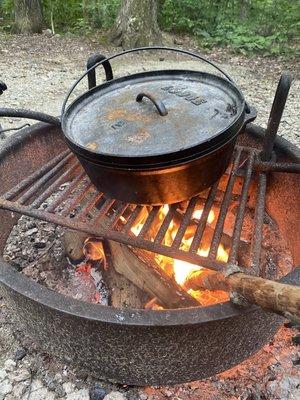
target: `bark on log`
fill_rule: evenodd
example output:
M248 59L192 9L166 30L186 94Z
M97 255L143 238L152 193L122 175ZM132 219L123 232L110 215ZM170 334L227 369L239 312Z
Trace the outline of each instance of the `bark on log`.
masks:
M114 27L111 33L111 40L115 45L124 47L123 49L144 46L161 44L162 37L157 22L157 0L123 0L121 8Z
M116 271L113 262L110 251L109 244L104 240L103 245L105 251L106 261L108 268L102 272L105 281L109 289L110 294L109 299L109 305L116 307L123 308L142 309L149 300L149 296L123 276Z
M186 288L198 289L205 288L211 290L221 290L235 292L239 294L251 304L255 304L266 310L274 312L288 318L296 321L300 324L300 287L280 283L238 272L225 277L222 273L205 270L204 272L196 272L192 274L186 283Z
M42 9L41 2L40 0L14 0L15 23L14 27L14 31L17 33L27 34L34 33L41 33L44 25Z

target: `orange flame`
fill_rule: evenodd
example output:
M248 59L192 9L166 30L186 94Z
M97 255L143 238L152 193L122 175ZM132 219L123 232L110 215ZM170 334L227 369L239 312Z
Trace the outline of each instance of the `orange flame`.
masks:
M169 275L173 276L179 285L184 286L185 281L192 272L202 270L201 266L180 260L170 258L156 253L155 258L160 267ZM218 302L227 300L228 294L220 291L196 291L190 290L189 293L203 304L212 304ZM163 240L163 244L169 246L171 245L176 235L179 226L172 220L170 224ZM191 245L196 228L192 229L187 229L181 244L180 248L187 250ZM149 213L143 212L130 230L137 236L140 232ZM158 230L165 217L169 211L169 205L163 205L159 211L156 223L156 231ZM220 244L217 253L217 259L222 261L227 262L228 258L228 253L222 244ZM203 257L207 257L209 253L209 244L205 244L198 249L197 253ZM193 212L192 217L195 220L200 220L204 209L197 209ZM207 224L212 224L215 219L215 212L210 209L207 220ZM149 239L154 239L155 235Z

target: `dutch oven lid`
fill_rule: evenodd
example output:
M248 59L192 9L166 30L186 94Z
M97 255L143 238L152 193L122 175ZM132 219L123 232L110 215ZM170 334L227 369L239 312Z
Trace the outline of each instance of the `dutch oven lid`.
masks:
M168 70L166 71L155 71L131 75L123 78L115 79L98 86L81 96L70 105L63 119L63 130L71 146L83 155L101 161L125 164L159 162L176 160L209 150L236 135L243 123L245 103L242 94L232 82L218 76L202 72L179 70Z

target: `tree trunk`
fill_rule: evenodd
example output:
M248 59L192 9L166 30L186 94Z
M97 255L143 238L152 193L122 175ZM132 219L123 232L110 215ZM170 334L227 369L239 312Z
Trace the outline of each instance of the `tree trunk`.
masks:
M15 24L14 29L16 33L41 33L44 25L43 22L43 16L41 2L40 0L14 0Z
M121 8L111 35L111 41L116 45L125 48L129 48L159 44L161 43L162 36L158 26L157 17L157 0L123 0Z
M244 21L247 19L248 5L248 0L240 0L240 7L239 12L240 18L243 22Z

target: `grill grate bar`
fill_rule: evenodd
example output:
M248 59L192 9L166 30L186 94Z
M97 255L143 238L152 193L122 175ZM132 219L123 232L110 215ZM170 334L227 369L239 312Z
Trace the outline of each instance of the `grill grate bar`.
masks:
M187 208L185 213L182 219L179 227L172 245L173 248L179 248L180 246L185 233L188 226L192 217L195 207L197 203L198 199L197 197L193 197L190 201Z
M49 212L54 212L57 207L67 199L70 194L74 191L76 187L78 187L85 178L85 176L86 176L84 171L82 171L72 182L62 193L53 203L49 205L46 209Z
M48 197L52 195L59 186L64 183L69 179L71 179L72 174L79 166L79 165L77 161L71 165L61 176L48 187L44 192L33 201L29 207L29 209L38 208Z
M252 174L254 158L254 152L250 152L249 157L247 161L246 173L241 195L241 199L236 217L235 224L232 237L232 245L229 258L229 263L235 264L237 262L238 250L240 242L240 237L242 229L244 215L247 201L248 197L248 192Z
M131 214L127 222L124 226L123 231L125 233L129 233L129 232L136 220L139 214L140 214L143 209L143 207L139 205L137 205Z
M154 242L157 243L161 243L166 233L173 218L173 206L171 206L170 205L169 210L165 216L165 217L155 237Z
M113 205L115 202L115 200L113 199L107 199L100 208L97 215L96 214L95 225L96 227L99 222L110 209Z
M53 159L51 160L40 169L32 174L27 178L22 181L12 189L1 196L3 198L6 200L10 200L19 194L24 190L28 188L30 185L41 177L54 167L64 158L66 157L70 150L66 150L66 151L60 154Z
M120 202L113 216L111 217L109 225L112 228L114 228L118 222L120 218L125 211L129 206L128 204L124 204L123 202Z
M213 204L218 188L218 182L216 182L212 187L207 198L200 220L197 225L196 231L192 242L189 251L193 253L196 253L198 249L205 229L207 222L208 216Z
M150 212L138 236L140 238L141 238L145 237L153 222L157 215L159 211L160 207L156 206L154 206Z
M261 251L262 235L262 230L264 218L265 201L265 197L267 184L267 177L265 173L259 173L258 184L257 201L254 218L253 225L253 231L251 245L251 267L255 274L259 274L259 264Z
M166 256L181 259L188 262L219 271L223 270L227 264L223 262L207 258L196 254L192 254L186 251L172 248L168 246L160 244L155 244L154 242L141 238L129 235L125 235L120 231L110 229L106 229L102 224L96 225L86 224L85 222L77 221L73 218L61 218L61 216L57 214L49 213L39 209L29 210L28 207L4 200L1 200L0 206L13 212L19 213L52 223L75 230L85 232L92 236L104 238L128 245L133 246L156 253L159 253Z
M87 217L88 215L97 203L103 196L103 193L94 192L91 199L88 202L82 210L78 213L76 217L82 221L84 221Z
M66 158L63 159L56 165L44 175L38 179L34 184L32 181L32 186L17 200L19 204L23 204L26 202L39 190L54 176L66 165L73 155L69 154Z
M229 206L233 198L239 202L232 236L229 263L236 263L237 259L249 188L255 166L258 165L256 150L238 146L235 150L232 167L224 173L229 176L225 192L218 187L218 183L208 190L191 199L186 207L187 202L179 204L184 210L179 221L176 209L177 205L171 205L162 222L158 215L163 206L151 206L132 205L111 199L106 199L103 193L97 192L74 157L66 152L61 154L29 177L25 179L0 198L0 208L6 209L50 222L69 228L86 232L90 235L112 240L149 251L203 266L210 269L221 270L226 267L226 263L215 259L218 247L222 237L224 225ZM261 273L258 269L261 248L266 186L267 180L265 173L258 171L258 187L257 202L253 225L253 238L251 244L251 262L255 271ZM211 240L209 257L200 256L197 252L203 238L208 221L209 213L214 205L219 208L219 214ZM199 203L204 205L201 216L197 222L192 221L195 226L195 233L190 248L181 248L181 244L191 221L195 209ZM172 245L163 240L166 236L168 228L174 221L177 231ZM232 194L237 172L242 183L242 194ZM55 197L46 210L37 208L55 192ZM131 234L130 230L135 223L143 224L138 236ZM152 226L156 223L160 225L154 238ZM63 190L58 190L61 184L68 181ZM119 223L122 216L126 217L127 221ZM10 200L19 195L19 200ZM264 163L261 168L267 168ZM210 225L210 232L214 228ZM245 164L241 170L241 164ZM30 200L31 205L26 204Z
M241 148L238 148L234 160L231 173L228 181L223 200L220 210L218 219L216 225L211 244L209 254L209 258L216 258L217 251L219 246L222 234L226 216L229 205L231 198L233 186L235 178L236 171L238 167L241 154Z
M75 197L71 202L69 206L61 213L61 216L64 217L68 216L73 210L75 210L78 205L79 204L80 204L83 199L88 193L92 188L92 185L90 181L86 181L84 184L84 185L79 194L75 196Z

